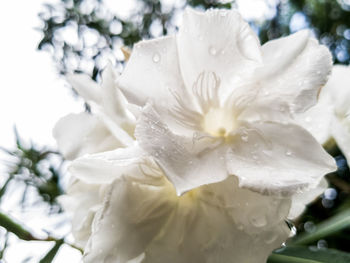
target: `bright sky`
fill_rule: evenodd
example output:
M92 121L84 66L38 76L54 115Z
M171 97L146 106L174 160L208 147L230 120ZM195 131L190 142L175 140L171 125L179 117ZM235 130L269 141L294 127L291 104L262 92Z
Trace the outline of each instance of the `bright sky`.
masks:
M51 130L57 120L70 112L79 112L82 108L82 103L73 99L68 88L64 88L64 81L59 79L50 57L47 53L36 51L36 46L40 39L40 32L34 30L39 24L38 14L44 1L38 1L12 0L2 4L0 11L0 31L1 35L0 48L0 74L1 78L0 93L0 146L13 147L13 126L16 125L20 134L25 138L30 139L42 145L55 145ZM30 244L30 242L19 242L7 249L6 260L11 263L19 263L29 255L43 255L53 244L48 243L36 244ZM80 258L78 251L65 247L61 251L62 256L58 256L54 263L79 262ZM39 214L32 211L32 213L24 213L19 219L25 221L29 226L40 228L50 222L43 222ZM14 213L18 219L19 214ZM2 205L2 209L8 209ZM38 262L37 259L30 262Z
M1 78L0 93L0 146L9 147L14 145L13 128L15 124L19 132L25 139L30 139L39 144L55 146L55 142L52 136L52 128L59 118L71 112L78 112L82 110L82 101L74 99L69 89L65 87L65 81L59 78L49 54L35 50L41 36L40 32L34 30L40 22L37 16L44 2L54 2L54 0L38 0L34 1L16 0L3 2L0 12L0 31L1 35L0 48L0 74ZM19 242L7 250L7 261L13 263L20 262L29 255L43 255L52 244L30 244L26 242ZM239 8L246 19L260 19L264 16L269 16L269 10L264 4L264 0L238 0ZM74 263L80 260L79 251L64 247L56 258L54 263ZM34 228L42 226L42 218L33 213L15 213L17 218L24 221L30 226ZM119 5L118 14L123 16L133 9L135 1L114 0ZM0 185L3 167L0 162ZM112 7L113 0L104 0ZM1 206L6 211L10 210L8 206ZM176 0L162 0L167 3ZM276 0L265 0L269 2L276 2ZM0 159L4 156L0 154Z

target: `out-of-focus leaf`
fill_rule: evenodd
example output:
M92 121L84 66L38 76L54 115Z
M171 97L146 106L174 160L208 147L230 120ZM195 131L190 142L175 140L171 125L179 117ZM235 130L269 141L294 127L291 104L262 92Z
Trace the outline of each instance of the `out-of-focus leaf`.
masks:
M288 246L281 249L276 250L268 259L267 263L346 263L350 262L350 254L340 251L333 249L321 249L305 247L292 246Z
M346 210L324 221L317 225L316 226L316 230L311 233L307 233L305 232L301 234L296 236L290 243L300 245L305 244L309 244L313 242L333 234L349 227L350 227L350 210Z
M64 244L64 240L63 239L55 241L55 244L49 251L40 261L39 263L51 263L59 250L62 244Z

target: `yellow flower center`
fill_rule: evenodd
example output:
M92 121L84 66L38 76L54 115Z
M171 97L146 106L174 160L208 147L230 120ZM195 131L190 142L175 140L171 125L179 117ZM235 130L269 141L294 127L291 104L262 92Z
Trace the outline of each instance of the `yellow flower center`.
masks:
M203 130L209 134L215 137L225 137L229 136L229 134L237 128L237 122L233 113L230 111L224 108L212 108L204 115L202 123Z

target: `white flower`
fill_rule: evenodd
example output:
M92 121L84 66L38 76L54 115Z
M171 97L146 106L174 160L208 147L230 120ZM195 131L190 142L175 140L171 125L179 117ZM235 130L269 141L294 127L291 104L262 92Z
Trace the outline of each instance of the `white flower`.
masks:
M59 149L66 159L74 159L87 153L101 152L132 145L134 141L133 135L135 126L135 118L129 109L129 105L115 83L117 79L118 75L109 63L102 75L102 84L100 86L89 77L83 74L68 75L67 79L73 87L90 105L94 114L85 113L75 114L71 114L64 117L57 123L54 129L53 134L57 142Z
M327 144L328 141L333 138L349 162L350 158L350 77L350 68L346 66L337 65L333 67L332 75L326 86L321 90L319 101L316 105L304 113L299 115L298 118L299 123L312 133L321 144Z
M308 132L293 122L293 114L307 109L315 103L320 87L326 82L331 66L330 53L304 32L271 42L261 47L254 33L235 11L211 10L202 14L186 9L183 24L178 35L139 43L135 48L124 72L116 81L129 101L145 106L138 120L136 132L124 126L125 118L111 118L110 112L117 106L120 113L131 106L124 100L116 106L107 95L105 100L98 99L98 89L83 89L83 94L97 105L96 116L117 142L114 151L99 153L99 141L106 137L93 132L87 134L92 137L89 151L83 141L79 141L73 152L74 157L86 152L95 153L73 160L70 170L75 179L68 194L76 211L74 222L84 244L92 226L84 257L85 262L142 263L188 263L192 262L215 263L239 262L264 263L271 251L288 238L289 230L284 220L298 216L304 208L304 204L314 198L324 187L323 175L335 169L334 161ZM62 145L70 146L65 134L72 128L67 125L57 137L62 139ZM85 225L79 230L79 217ZM139 142L132 141L135 136Z
M243 21L237 11L212 10L202 13L186 9L178 35L142 42L136 45L125 70L118 80L118 84L129 101L143 105L148 102L138 122L135 134L142 148L152 155L175 187L179 195L202 185L223 181L231 174L238 177L240 187L244 187L261 193L290 195L306 189L313 189L319 184L324 174L334 171L336 167L333 158L326 153L315 139L292 119L293 113L304 111L316 103L319 90L326 83L328 75L331 70L331 56L326 47L319 45L315 39L310 39L307 31L302 31L287 37L272 41L260 47L258 39L247 23Z
M102 74L102 84L100 86L86 75L80 74L67 76L69 81L73 87L91 106L93 114L87 113L71 114L62 118L56 125L53 132L58 144L59 149L66 159L72 160L85 154L101 152L128 146L133 145L134 141L135 118L130 111L131 104L129 105L115 84L118 75L109 64ZM72 214L72 231L76 245L83 248L91 234L91 224L96 212L102 204L105 194L106 185L101 184L88 184L80 180L73 175L69 183L66 195L61 196L59 200L66 212Z
M187 192L181 196L177 195L175 189L152 160L136 146L118 150L86 156L74 161L70 170L76 177L90 184L110 185L110 189L106 195L103 207L97 212L92 227L92 234L85 249L84 258L85 263L101 262L106 263L163 263L167 262L176 263L190 263L194 262L211 263L243 262L250 263L264 263L273 249L279 247L289 236L289 228L285 222L291 206L291 198L263 195L238 186L238 181L236 177L230 177L222 182L202 186Z

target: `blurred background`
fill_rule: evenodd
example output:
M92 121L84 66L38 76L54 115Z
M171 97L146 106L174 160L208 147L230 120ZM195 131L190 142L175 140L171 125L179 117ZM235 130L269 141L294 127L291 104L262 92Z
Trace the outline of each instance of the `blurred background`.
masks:
M313 35L332 51L334 63L349 64L350 58L350 0L244 0L228 1L206 0L127 0L76 0L36 1L12 0L2 4L0 11L0 70L1 74L0 105L0 262L16 263L21 262L80 262L81 252L72 245L69 218L57 202L57 197L64 193L67 182L66 163L57 150L52 134L52 128L59 118L71 112L89 111L89 107L65 81L64 74L74 72L84 72L99 82L101 71L110 60L120 72L123 68L125 60L121 47L132 48L133 44L141 40L176 33L183 10L187 5L202 10L210 8L237 8L259 36L262 43L309 27ZM337 159L338 171L327 176L329 187L320 198L310 205L304 215L295 222L287 222L297 237L303 235L303 244L315 251L333 248L350 253L350 175L346 160L337 147L332 147L331 154Z

